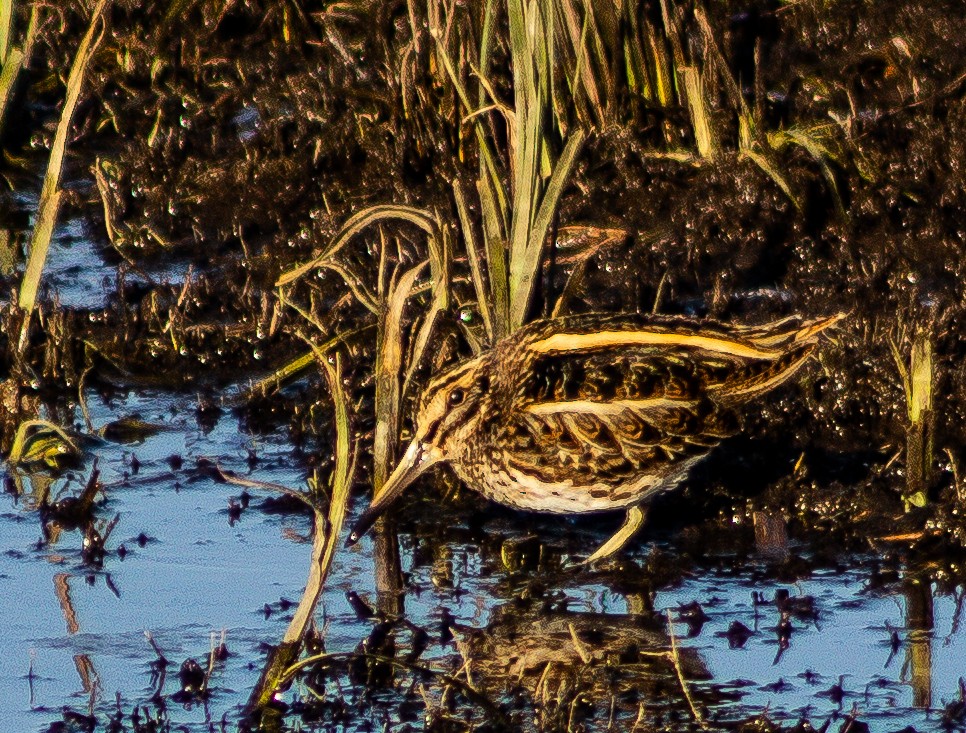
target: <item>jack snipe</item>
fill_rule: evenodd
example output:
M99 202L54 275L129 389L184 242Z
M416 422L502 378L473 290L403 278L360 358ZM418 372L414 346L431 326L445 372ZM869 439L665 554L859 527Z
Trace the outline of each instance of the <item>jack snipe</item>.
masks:
M796 316L758 326L738 326L674 317L593 314L531 322L485 352L435 377L422 393L413 439L401 460L352 531L348 543L352 545L411 482L436 463L448 462L462 481L486 497L520 509L565 514L628 509L627 519L619 531L586 561L594 561L617 552L644 522L643 502L678 483L719 442L736 431L735 409L787 381L809 357L821 332L841 319L845 314L805 321Z

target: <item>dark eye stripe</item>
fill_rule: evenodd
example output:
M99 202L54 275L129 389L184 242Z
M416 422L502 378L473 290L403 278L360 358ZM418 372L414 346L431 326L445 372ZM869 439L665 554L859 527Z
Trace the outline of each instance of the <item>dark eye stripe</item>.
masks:
M479 412L482 405L482 401L478 399L474 399L465 409L461 418L460 422L464 424L472 420Z
M472 368L468 363L466 365L455 367L449 372L437 377L435 381L431 381L424 392L423 397L424 401L428 403L440 392L461 379L465 378L468 370Z
M437 419L432 422L428 428L425 437L425 442L429 443L433 443L435 439L438 432L439 428L442 423L442 419Z

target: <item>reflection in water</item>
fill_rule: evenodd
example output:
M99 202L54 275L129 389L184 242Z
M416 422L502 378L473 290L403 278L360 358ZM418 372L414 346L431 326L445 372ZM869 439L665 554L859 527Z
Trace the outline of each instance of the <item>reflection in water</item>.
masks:
M754 547L747 531L734 555L726 549L688 556L676 544L658 540L616 565L583 572L561 571L560 543L545 548L546 532L515 517L509 522L483 508L477 522L439 527L402 539L402 559L389 526L355 551L338 554L309 653L329 658L306 671L281 698L291 706L284 724L319 729L311 716L353 733L369 729L372 720L425 728L429 719L464 730L506 717L510 729L609 730L651 729L697 727L684 688L712 726L734 725L762 714L788 730L803 716L837 731L852 705L875 730L928 729L946 702L950 721L966 718L957 684L966 641L957 624L964 596L951 595L963 576L940 561L904 569L896 557L829 554L806 558L809 567L788 577L783 569L800 568L802 548L776 517L758 516ZM254 503L233 526L226 519L226 503L238 490L220 484L196 464L199 456L224 455L219 463L240 474L248 470L248 438L223 419L206 435L194 428L194 395L170 409L157 408L158 396L132 394L113 406L90 401L95 425L117 422L117 413L137 413L168 426L137 445L95 444L108 503L94 502L94 524L122 516L109 547L126 546L103 557L103 571L87 562L81 548L88 521L66 523L74 499L96 484L90 464L57 474L8 472L0 528L5 543L0 570L0 608L8 626L9 652L0 661L0 690L17 722L3 730L43 730L66 704L99 720L98 731L120 712L113 697L120 693L127 729L133 706L140 706L140 725L169 716L172 730L208 731L205 706L177 704L175 680L164 680L171 659L202 658L209 625L227 628L233 654L213 668L211 712L234 719L266 658L265 644L277 644L292 611L279 597L296 598L304 585L308 545L283 535L289 525L308 535L306 518L280 518ZM282 435L261 439L258 470L293 486L303 471ZM662 614L671 608L686 689L667 654L671 639ZM887 665L891 653L904 656L905 666ZM143 628L156 629L157 640L144 641ZM130 473L135 449L139 474Z
M676 709L691 716L699 715L692 707L690 681L711 678L696 649L676 649L664 625L652 616L620 615L540 609L524 609L510 603L495 610L486 629L457 627L456 644L462 658L461 672L468 681L493 699L521 699L539 717L538 729L569 729L576 717L631 721L646 719Z
M373 561L375 570L375 583L377 594L377 608L380 613L388 617L404 616L404 593L398 539L393 522L389 518L384 518L377 523L374 533Z
M94 704L100 696L100 680L92 661L87 654L74 655L74 663L82 683L83 691L89 695L90 701L89 709L93 711Z
M54 576L54 581L55 593L59 602L66 621L68 634L73 635L79 631L79 623L70 596L68 581L71 576L65 573L59 573Z
M88 709L92 714L96 702L100 699L101 693L100 679L93 662L87 654L75 654L73 658L74 664L82 685L82 690L89 697ZM69 581L72 576L66 573L59 573L54 576L54 586L56 595L66 622L68 635L76 635L80 630L80 625L75 608L71 599Z
M903 592L906 602L906 625L909 632L906 660L903 669L903 677L908 673L913 692L913 705L918 708L927 709L932 708L932 633L934 626L934 612L932 590L930 583L917 575L910 575L903 585Z

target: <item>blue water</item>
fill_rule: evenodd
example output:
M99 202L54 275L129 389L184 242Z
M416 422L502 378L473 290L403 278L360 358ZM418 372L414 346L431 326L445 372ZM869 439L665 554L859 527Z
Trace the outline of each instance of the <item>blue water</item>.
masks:
M205 664L212 634L225 633L230 656L212 675L213 694L206 705L166 704L172 721L190 731L208 730L208 720L235 719L257 678L266 645L279 641L292 609L281 611L279 600L297 601L304 585L310 551L308 518L301 514L268 514L255 508L267 494L254 491L252 506L232 525L226 508L241 487L218 482L196 466L204 458L240 474L300 488L306 471L282 431L254 437L241 432L237 418L227 409L208 433L197 426L197 397L148 391L105 400L92 392L86 396L95 428L131 414L164 428L137 444L99 443L92 447L106 492L96 515L106 520L119 515L102 570L81 563L79 531L67 531L45 546L33 495L38 479L23 478L23 496L0 496L0 629L4 653L0 658L0 731L42 731L61 717L64 706L83 713L91 707L103 727L120 697L124 711L147 702L154 690L151 664L156 658L144 635L149 631L172 664L163 694L176 692L176 667L189 656ZM870 557L843 558L844 572L820 571L796 586L757 580L754 562L727 577L708 570L672 588L658 589L652 605L660 611L698 600L710 618L695 637L686 639L687 625L676 621L672 629L682 645L696 649L713 678L695 685L741 693L740 701L716 712L732 719L766 712L772 721L792 723L804 714L817 724L855 709L876 730L894 730L910 724L922 730L935 727L944 704L958 698L958 678L966 672L964 634L954 631L956 599L939 594L934 597L934 631L914 644L906 628L907 599L900 582L886 592L868 590ZM409 574L405 614L415 624L435 629L444 608L465 626L483 629L519 589L519 580L473 544L437 547L433 557L414 552L411 539L403 535L402 570ZM354 549L340 552L317 616L329 651L352 651L369 634L374 624L358 618L344 596L348 589L375 603L371 541L367 538ZM568 598L568 611L622 615L634 610L634 602L591 574L550 575L548 591ZM770 600L777 588L814 597L817 619L794 619L790 645L777 659L776 607L751 603L754 590ZM55 480L52 492L77 492L88 478L91 462ZM755 631L742 648L731 649L723 633L736 620ZM432 644L421 661L442 666L456 654L451 646ZM840 677L844 674L842 704L824 694ZM514 515L492 527L514 539ZM891 656L891 629L897 629L901 647ZM645 540L632 553L642 557L651 550ZM181 468L171 468L171 455L182 457ZM129 551L122 561L116 551L120 543ZM250 468L249 450L259 458ZM134 455L141 466L132 474Z

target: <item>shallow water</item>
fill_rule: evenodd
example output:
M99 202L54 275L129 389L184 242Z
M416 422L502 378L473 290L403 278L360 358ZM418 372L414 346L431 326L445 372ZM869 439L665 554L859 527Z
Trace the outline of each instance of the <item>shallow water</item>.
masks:
M306 470L282 431L255 437L240 433L236 416L226 410L208 431L198 425L195 396L135 391L108 399L90 392L87 398L95 428L131 414L162 428L135 445L104 441L93 447L106 496L96 512L104 520L119 514L102 570L82 565L80 532L67 530L46 546L27 478L24 497L4 496L0 524L0 601L5 653L0 660L0 730L47 730L67 706L78 712L92 708L101 725L115 712L117 695L127 716L135 705L147 705L156 685L151 669L156 657L144 635L149 631L171 664L162 695L175 693L177 665L190 656L205 664L212 634L225 633L230 656L215 669L208 704L166 702L171 722L192 731L208 730L208 721L235 720L258 676L266 644L277 643L304 585L310 551L307 516L258 511L265 496L256 494L237 522L231 523L227 506L240 487L216 481L198 462L208 460L241 474L298 488ZM863 721L882 720L876 729L929 728L937 724L944 704L957 699L966 641L957 627L956 600L944 595L933 599L934 630L912 634L906 616L924 604L908 580L870 589L876 557L842 558L843 571L820 571L795 586L761 579L761 566L754 561L726 571L707 569L672 587L657 587L652 608L672 610L674 636L683 647L694 649L712 678L692 685L714 718L735 720L765 712L775 722L793 722L804 715L817 724L855 709ZM458 655L453 642L440 643L435 634L448 614L459 636L481 628L496 639L507 619L519 615L512 604L531 578L508 570L476 543L430 544L402 534L402 568L407 575L406 618L432 637L420 663L447 670ZM359 618L345 595L350 590L375 603L372 541L367 537L357 548L340 552L318 614L327 652L352 652L373 631L374 621ZM623 623L641 607L641 596L617 591L605 576L560 572L539 576L564 617L579 625L592 613L598 626ZM770 600L778 588L814 597L814 618L793 618L789 647L778 655L779 612ZM484 522L484 530L521 542L530 526L524 514ZM89 476L90 465L57 479L52 494L78 492ZM697 600L709 618L692 637L678 607ZM741 648L732 648L724 632L737 620L754 632ZM608 701L596 701L587 725L606 727ZM644 538L630 551L630 559L644 559L654 546ZM827 693L843 674L844 698ZM770 602L755 605L754 591Z

